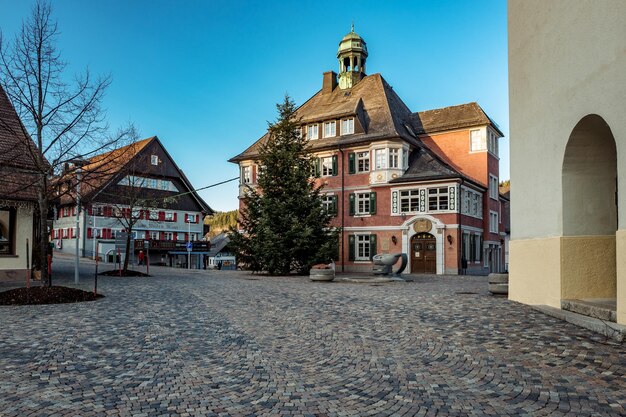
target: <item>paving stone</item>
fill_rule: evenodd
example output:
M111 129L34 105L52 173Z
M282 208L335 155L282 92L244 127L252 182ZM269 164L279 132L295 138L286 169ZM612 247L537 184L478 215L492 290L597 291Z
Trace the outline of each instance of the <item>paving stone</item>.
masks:
M23 307L0 307L0 416L52 415L137 416L471 416L498 415L547 416L626 415L626 350L623 344L611 343L593 333L544 315L524 305L488 295L486 277L417 277L411 283L388 283L375 286L347 283L314 283L306 277L259 277L252 281L247 273L224 271L190 271L152 268L153 278L99 278L99 288L107 297L92 303ZM59 282L71 285L71 263L59 259L55 264ZM89 289L90 280L80 285Z

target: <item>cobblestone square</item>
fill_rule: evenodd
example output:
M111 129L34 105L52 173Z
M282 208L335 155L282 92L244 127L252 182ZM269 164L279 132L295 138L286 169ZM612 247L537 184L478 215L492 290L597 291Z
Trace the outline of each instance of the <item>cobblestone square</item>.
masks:
M154 278L100 278L99 287L106 298L90 303L24 307L0 307L0 416L263 416L432 416L436 415L621 416L626 413L626 349L590 332L536 312L529 307L488 295L486 277L416 277L414 282L370 285L309 282L305 277L277 278L260 277L238 272L185 271L156 268ZM83 287L89 288L92 278L85 274Z

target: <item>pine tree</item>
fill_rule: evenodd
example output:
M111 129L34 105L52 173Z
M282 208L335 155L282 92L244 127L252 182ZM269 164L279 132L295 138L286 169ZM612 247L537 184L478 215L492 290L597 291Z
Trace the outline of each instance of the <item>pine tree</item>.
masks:
M338 251L338 231L330 227L332 215L323 208L321 196L321 187L316 186L312 174L312 159L306 140L298 133L294 102L286 95L284 102L277 104L278 118L276 122L269 125L269 138L259 151L259 165L258 190L250 188L243 198L245 207L241 210L240 219L241 234L232 227L230 235L233 246L238 253L241 262L248 265L253 271L265 271L272 275L287 275L292 272L306 273L313 264L336 259Z

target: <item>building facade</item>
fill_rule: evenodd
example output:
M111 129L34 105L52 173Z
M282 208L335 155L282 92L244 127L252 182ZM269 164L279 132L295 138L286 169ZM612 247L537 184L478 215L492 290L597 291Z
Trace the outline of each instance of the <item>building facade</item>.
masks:
M509 2L509 68L511 147L511 178L514 185L511 209L512 231L510 253L510 298L523 303L546 305L559 308L569 300L604 304L614 311L617 323L626 324L626 233L622 219L626 219L626 175L617 168L626 166L626 119L624 115L626 95L625 2L619 0L593 1L565 1L514 0Z
M483 274L504 269L504 236L508 226L501 210L504 199L498 192L499 176L498 140L504 135L476 102L421 112L412 112L380 74L366 75L367 45L361 37L352 31L341 40L338 51L339 75L332 71L324 73L321 90L299 107L295 115L301 120L300 133L306 137L316 158L317 182L324 187L324 206L336 214L332 225L343 228L338 265L341 271L371 271L373 254L405 252L409 255L408 273L456 274L460 273ZM239 164L241 176L240 196L248 186L255 186L258 172L258 149L267 139L267 133L246 150L229 161Z
M75 254L77 241L80 256L98 257L106 262L117 261L116 239L119 248L120 236L129 229L129 220L133 222L132 231L134 245L132 253L136 255L139 251L150 252L150 263L173 266L188 267L187 244L191 245L191 268L203 268L203 256L209 252L209 242L203 242L204 230L203 218L214 211L199 197L188 180L172 159L157 137L152 137L102 155L95 156L79 169L74 169L71 177L65 176L57 183L60 196L51 234L51 238L57 251ZM75 190L79 178L80 182L79 192L82 203L77 205L76 192L64 193L64 189Z
M34 226L36 222L34 214L37 203L37 190L35 186L38 178L37 173L42 171L37 168L33 155L41 155L25 130L7 95L0 85L0 281L25 281L28 269L32 268L33 244L39 244L35 241Z

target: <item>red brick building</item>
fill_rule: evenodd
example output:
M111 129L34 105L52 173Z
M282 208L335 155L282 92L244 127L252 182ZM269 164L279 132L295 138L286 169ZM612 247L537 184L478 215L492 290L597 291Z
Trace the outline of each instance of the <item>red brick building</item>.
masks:
M297 116L302 121L301 132L309 141L316 157L320 183L324 184L324 205L336 213L333 225L343 227L338 268L344 271L371 271L371 257L377 253L408 253L410 261L406 273L458 274L467 260L467 273L483 274L504 269L504 240L508 226L508 217L503 215L502 208L506 199L498 192L499 176L498 140L504 135L476 102L420 112L412 112L380 74L366 75L367 46L364 40L353 31L340 41L338 53L340 74L330 71L323 74L322 89L297 109ZM258 148L268 138L266 134L242 153L229 160L240 165L242 192L245 185L256 184Z

